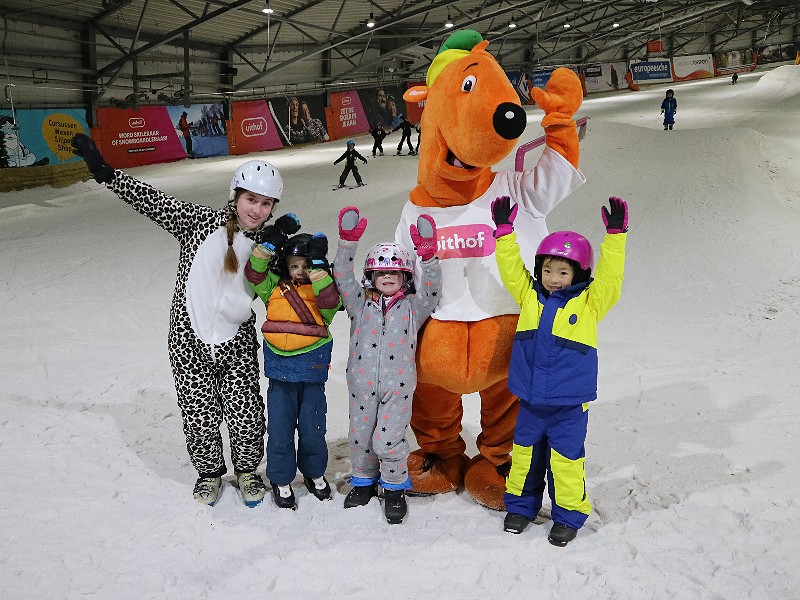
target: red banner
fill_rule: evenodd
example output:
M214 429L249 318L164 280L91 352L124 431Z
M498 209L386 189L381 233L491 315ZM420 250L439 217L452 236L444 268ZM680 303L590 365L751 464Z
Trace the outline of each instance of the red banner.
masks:
M661 53L663 50L663 45L661 40L647 40L647 53Z
M269 104L263 100L236 102L232 104L230 125L228 136L230 154L238 155L280 148L284 145L282 140L283 132L280 133L270 112Z
M97 109L98 127L93 130L93 135L99 135L100 139L95 140L104 156L113 167L124 168L180 160L187 156L165 106L143 106L138 111L133 109L101 108Z
M339 139L370 131L370 126L356 90L351 92L335 93L330 95L330 113L332 118L327 122L333 139Z

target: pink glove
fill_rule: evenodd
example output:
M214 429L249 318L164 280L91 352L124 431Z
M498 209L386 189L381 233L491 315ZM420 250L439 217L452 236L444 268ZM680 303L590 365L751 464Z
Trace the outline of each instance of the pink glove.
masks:
M541 123L543 128L552 125L566 125L572 123L572 118L581 105L583 97L582 87L578 76L571 70L562 66L553 71L544 89L532 87L530 91L531 96L540 107L546 113Z
M339 236L341 240L354 242L360 240L367 226L367 220L364 218L360 218L360 214L357 208L352 206L342 208L339 214Z
M617 197L609 197L610 212L605 206L601 206L601 215L608 234L614 234L625 233L628 229L628 209L626 201Z
M410 225L410 235L418 256L424 261L429 260L434 257L437 248L436 235L436 227L434 219L429 215L423 214L418 217L416 225Z
M510 196L502 196L495 199L491 205L492 218L495 223L496 227L494 234L494 238L499 238L514 232L513 224L518 211L518 205L510 206Z

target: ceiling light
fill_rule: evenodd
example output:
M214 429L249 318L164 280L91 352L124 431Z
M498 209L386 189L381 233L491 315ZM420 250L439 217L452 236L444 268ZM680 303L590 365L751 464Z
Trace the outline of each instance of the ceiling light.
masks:
M512 19L508 26L511 29L516 28L517 26L515 22L512 17Z
M446 22L444 23L444 27L447 28L452 28L454 25L451 19L449 12L448 11L448 16Z
M572 26L568 23L566 23L562 26L566 29L568 29Z
M617 28L621 25L620 24L616 22L615 23L614 22L612 26L613 28Z
M266 2L265 6L262 10L262 12L266 14L271 14L275 11L271 8L269 0L266 0Z
M372 12L371 11L369 19L366 24L367 28L371 28L375 26L375 22L374 17Z

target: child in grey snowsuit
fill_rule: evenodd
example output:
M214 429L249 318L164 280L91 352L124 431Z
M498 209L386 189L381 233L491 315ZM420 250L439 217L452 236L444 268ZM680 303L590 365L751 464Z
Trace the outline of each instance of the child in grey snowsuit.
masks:
M368 253L361 282L357 282L354 272L354 256L367 224L356 207L344 207L339 214L339 245L333 268L344 306L351 319L350 350L347 369L347 380L350 397L350 420L349 441L352 470L350 482L353 486L344 503L345 508L366 505L377 492L378 482L384 490L384 512L389 523L400 523L407 512L404 490L412 489L407 464L410 451L405 432L410 422L412 398L417 383L415 357L418 330L438 303L442 283L440 266L436 255L436 226L430 215L420 215L416 225L410 225L410 234L421 262L420 292L414 290L415 256L406 249L392 243L377 244Z

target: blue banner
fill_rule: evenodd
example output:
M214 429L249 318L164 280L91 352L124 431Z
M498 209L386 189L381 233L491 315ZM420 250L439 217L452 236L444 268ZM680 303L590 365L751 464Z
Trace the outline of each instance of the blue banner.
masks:
M71 151L70 141L76 133L89 133L89 128L85 118L85 111L81 109L48 109L44 110L17 110L13 116L10 111L0 111L0 167L14 167L35 166L64 163L79 160Z

